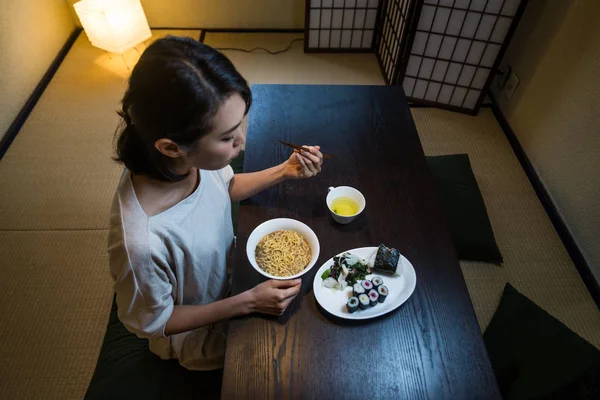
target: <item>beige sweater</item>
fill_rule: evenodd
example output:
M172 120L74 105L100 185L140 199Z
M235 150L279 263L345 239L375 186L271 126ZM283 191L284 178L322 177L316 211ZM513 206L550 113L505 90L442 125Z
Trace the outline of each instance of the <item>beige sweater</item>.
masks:
M228 189L234 171L229 166L221 170L213 171L200 170L200 184L190 196L169 209L149 218L143 211L137 199L132 183L130 172L126 170L122 176L112 204L108 245L110 268L116 294L119 317L127 329L141 337L149 339L150 350L163 359L177 358L181 365L189 369L206 370L222 368L225 348L225 324L220 324L166 337L163 331L175 305L206 304L225 297L228 291L227 262L234 238L231 217L231 206Z

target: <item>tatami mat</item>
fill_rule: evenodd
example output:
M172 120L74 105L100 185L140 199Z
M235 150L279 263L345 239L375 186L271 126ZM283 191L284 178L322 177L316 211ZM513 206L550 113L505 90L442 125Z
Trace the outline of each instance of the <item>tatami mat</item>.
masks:
M129 68L134 65L144 44L120 57L109 54L92 46L83 33L71 49L21 130L0 162L0 267L3 273L0 282L0 352L3 361L0 367L0 399L82 399L93 372L105 330L112 299L112 282L108 272L106 248L109 205L122 168L111 160L113 135L118 121L116 111L124 91ZM170 33L199 38L200 31L154 31L152 40Z
M113 135L117 121L115 112L122 96L129 67L133 66L143 45L121 57L111 56L89 44L83 34L75 44L0 164L0 264L3 274L0 284L0 352L3 361L0 367L0 399L80 399L85 392L95 365L110 307L112 292L106 257L106 226L111 199L121 168L111 161ZM595 345L600 347L600 316L491 112L486 108L476 117L420 107L412 112L427 155L468 153L485 200L498 243L505 259L503 266L480 263L461 263L480 325L485 328L495 310L504 285L507 281ZM373 54L303 54L303 43L295 43L289 51L275 56L263 53L225 52L251 84L272 83L323 84L384 84ZM297 34L227 34L207 33L205 43L219 47L250 48L260 46L275 50L284 49ZM169 33L199 38L199 31L156 31L155 38Z
M260 50L250 53L246 53L238 51L224 51L244 77L252 84L278 84L282 83L297 84L383 85L384 81L380 72L376 59L373 54L304 54L303 49L304 43L300 41L294 43L288 51L274 56ZM273 52L284 49L296 38L301 38L303 34L223 33L216 33L208 32L205 37L204 43L217 48L236 48L249 50L258 47L267 48Z
M0 399L74 399L81 398L93 372L108 318L112 296L112 283L107 271L106 231L88 231L70 232L40 231L36 232L0 232L0 257L2 268L2 278L0 282L0 302L2 309L0 317L0 352L2 359L0 366Z

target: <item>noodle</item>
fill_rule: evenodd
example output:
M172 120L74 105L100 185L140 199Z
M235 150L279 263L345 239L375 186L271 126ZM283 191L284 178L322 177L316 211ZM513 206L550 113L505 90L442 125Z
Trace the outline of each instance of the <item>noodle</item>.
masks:
M306 239L296 232L288 230L278 230L267 235L260 239L256 247L255 253L256 261L260 268L271 275L284 277L285 276L291 276L301 272L308 264L311 258L311 249Z

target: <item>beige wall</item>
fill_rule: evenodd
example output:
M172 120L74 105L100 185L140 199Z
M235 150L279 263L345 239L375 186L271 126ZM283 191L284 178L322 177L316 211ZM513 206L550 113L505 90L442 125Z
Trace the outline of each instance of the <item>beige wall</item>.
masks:
M596 276L600 282L600 25L597 20L600 15L600 0L531 0L521 21L505 57L507 62L522 80L511 101L507 101L500 93L496 95L502 109L517 137L558 208Z
M0 0L0 136L3 136L53 61L75 27L73 20L69 12L64 0Z
M304 29L304 14L305 0L142 0L141 2L147 17L150 27L201 28L263 28ZM65 0L70 6L79 0Z

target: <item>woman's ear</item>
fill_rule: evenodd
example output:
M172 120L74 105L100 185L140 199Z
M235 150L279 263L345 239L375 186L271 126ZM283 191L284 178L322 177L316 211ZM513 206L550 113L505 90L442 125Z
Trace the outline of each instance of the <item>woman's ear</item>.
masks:
M182 148L173 141L169 139L165 138L161 138L156 141L154 145L157 150L161 153L168 157L173 158L179 158L185 154Z

